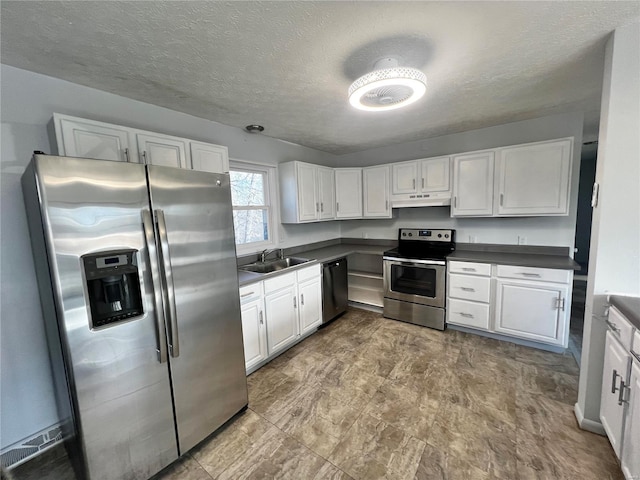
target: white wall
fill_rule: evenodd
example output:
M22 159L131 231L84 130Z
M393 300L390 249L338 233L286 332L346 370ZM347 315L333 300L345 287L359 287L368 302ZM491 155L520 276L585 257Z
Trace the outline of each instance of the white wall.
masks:
M573 136L574 142L570 200L570 214L565 217L495 218L450 218L449 207L430 207L399 209L398 217L391 220L358 220L342 222L341 235L347 237L396 238L398 227L456 228L457 242L469 242L472 235L480 243L518 244L518 236L525 236L528 245L546 245L571 247L571 253L574 247L583 123L583 113L570 113L522 121L397 145L393 145L337 157L338 166L365 166L421 158L425 158L550 139Z
M261 135L249 134L242 130L49 77L1 65L1 100L2 140L0 175L2 191L0 288L2 307L0 321L0 448L4 448L57 422L50 369L20 185L20 177L34 150L49 152L56 150L49 142L47 127L54 112L62 113L165 133L228 146L231 158L273 165L284 161L301 160L325 165L333 162L332 155ZM339 223L331 222L283 227L285 246L337 238L340 234ZM247 124L252 122L248 115Z
M599 202L593 213L584 332L578 402L576 406L576 414L584 427L598 429L605 333L606 329L602 320L592 318L602 316L607 293L617 293L640 296L640 40L640 23L635 23L615 30L606 47L600 130L595 181L600 185Z

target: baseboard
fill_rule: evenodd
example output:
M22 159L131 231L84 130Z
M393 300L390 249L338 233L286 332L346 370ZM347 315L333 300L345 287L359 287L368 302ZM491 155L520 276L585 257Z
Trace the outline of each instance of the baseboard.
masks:
M585 418L581 409L577 402L574 406L574 412L580 428L584 430L604 436L607 436L603 426L600 422L596 422Z

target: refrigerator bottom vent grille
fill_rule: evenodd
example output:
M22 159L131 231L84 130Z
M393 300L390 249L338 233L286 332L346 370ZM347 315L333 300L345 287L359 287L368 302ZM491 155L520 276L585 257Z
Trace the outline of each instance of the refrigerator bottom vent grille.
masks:
M62 431L59 425L55 425L4 449L0 455L0 464L3 468L16 467L21 464L40 454L40 453L61 442L63 439Z

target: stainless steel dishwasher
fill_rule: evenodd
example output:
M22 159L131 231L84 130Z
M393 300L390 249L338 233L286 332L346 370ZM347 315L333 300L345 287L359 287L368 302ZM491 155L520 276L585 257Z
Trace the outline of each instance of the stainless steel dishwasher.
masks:
M323 275L322 279L323 285L323 324L328 322L347 310L348 300L347 258L340 258L332 261L323 263Z

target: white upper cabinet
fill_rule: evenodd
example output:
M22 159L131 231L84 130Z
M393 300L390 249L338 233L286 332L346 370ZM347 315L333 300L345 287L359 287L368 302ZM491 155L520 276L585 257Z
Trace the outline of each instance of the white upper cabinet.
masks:
M390 169L388 165L366 168L362 169L363 177L363 189L364 193L363 198L364 202L363 211L364 217L390 218L392 214L389 202L389 185Z
M193 141L188 139L89 120L54 113L54 123L59 155L97 159L146 163L156 165L190 169L216 173L229 173L228 147Z
M198 142L190 142L190 149L192 166L193 170L217 173L229 173L229 167L228 148L224 146L215 145Z
M362 168L344 168L335 170L336 212L336 218L342 219L361 218L363 211L362 207L363 203L362 194Z
M409 207L450 205L451 193L450 156L415 160L406 162L391 164L391 207Z
M321 220L332 220L335 216L335 201L333 169L306 163L294 161L280 164L278 168L280 192L280 199L281 219L282 223L300 223L313 222Z
M191 162L188 156L187 143L185 140L167 136L160 135L138 134L137 139L140 159L145 163L153 165L180 168L191 168Z
M568 215L568 209L570 169L572 154L572 139L563 139L547 142L542 142L499 149L496 162L498 172L497 205L497 215L502 216L535 215Z
M54 113L54 121L59 155L66 156L88 158L104 160L138 162L135 135L127 128L62 115Z
M334 169L326 167L318 167L317 169L318 201L320 205L319 210L319 218L322 220L330 220L335 218L335 184Z
M452 212L452 216L491 216L493 212L494 163L495 151L483 151L474 153L453 156L454 174Z
M397 195L417 193L418 184L418 160L392 164L392 194Z

